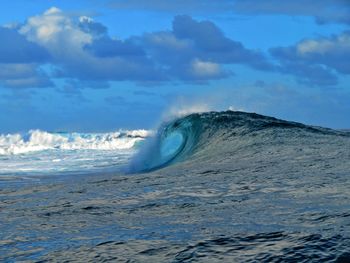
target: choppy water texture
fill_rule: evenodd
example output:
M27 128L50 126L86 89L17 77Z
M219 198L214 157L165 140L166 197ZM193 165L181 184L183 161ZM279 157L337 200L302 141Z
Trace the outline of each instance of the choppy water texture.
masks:
M170 123L161 128L155 140L138 155L130 167L131 174L100 174L66 178L61 180L45 179L23 184L7 182L0 185L0 261L11 262L25 260L29 262L97 262L101 261L124 262L350 262L350 133L302 125L253 114L234 112L217 113L194 114Z

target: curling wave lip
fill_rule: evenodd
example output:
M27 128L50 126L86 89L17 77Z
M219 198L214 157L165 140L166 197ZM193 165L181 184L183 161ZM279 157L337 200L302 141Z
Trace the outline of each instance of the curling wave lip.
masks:
M196 121L192 118L188 119L187 117L164 123L153 137L148 138L142 149L135 155L130 164L127 172L132 173L147 172L162 168L173 163L186 159L195 147L201 130L201 125L200 121Z

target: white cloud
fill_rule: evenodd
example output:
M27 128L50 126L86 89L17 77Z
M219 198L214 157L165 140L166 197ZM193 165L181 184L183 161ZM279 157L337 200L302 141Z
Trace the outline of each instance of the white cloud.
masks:
M73 17L65 13L57 8L53 7L42 14L29 18L26 24L19 29L19 32L24 35L27 39L36 43L46 48L53 59L52 64L60 66L58 77L66 77L82 79L122 80L130 78L145 78L144 76L151 71L150 66L140 59L136 60L127 59L121 56L117 57L98 57L85 48L94 41L93 32L86 31L81 27L81 23L88 23L104 27L100 24L93 22L92 18L86 17Z
M175 37L174 34L167 32L161 32L157 34L150 34L148 35L149 39L152 43L153 44L157 46L164 46L168 48L172 48L176 50L182 50L188 48L190 48L191 44L190 40L184 39L180 39Z
M79 22L84 23L91 23L95 21L90 17L85 16L81 16L80 18L79 16Z
M297 50L300 55L304 55L312 53L324 54L328 52L339 51L350 51L350 35L346 33L343 33L333 38L327 39L305 40L301 42L297 45Z
M196 60L193 60L191 65L191 69L194 75L198 77L209 78L218 76L222 75L221 69L219 64L207 61L202 61L198 59L194 59Z
M188 16L176 16L173 21L172 30L155 32L120 40L108 35L108 30L103 24L96 22L91 18L86 16L72 16L53 6L43 13L29 18L24 25L20 26L15 32L26 41L45 51L42 60L52 66L52 77L77 79L83 81L120 81L124 80L139 81L161 81L180 80L200 82L207 80L228 77L232 73L223 69L225 64L245 64L255 68L260 68L268 64L263 54L245 48L241 43L225 37L222 31L213 23L209 21L197 21ZM22 63L23 59L15 62ZM12 46L8 49L13 50ZM12 52L16 54L21 52ZM25 57L29 61L34 62Z
M72 51L76 52L82 50L82 47L92 41L92 36L82 31L72 19L58 8L52 7L41 15L39 15L29 18L26 24L20 28L19 32L26 36L28 39L41 45L48 49L52 55L60 56L65 53Z

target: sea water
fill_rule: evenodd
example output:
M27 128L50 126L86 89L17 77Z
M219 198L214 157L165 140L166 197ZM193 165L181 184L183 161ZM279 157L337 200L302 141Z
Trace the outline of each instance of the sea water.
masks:
M189 262L350 262L350 133L305 125L250 113L228 111L194 114L165 123L131 155L125 159L126 168L110 173L99 172L77 176L66 176L64 180L51 179L47 176L25 184L0 184L0 260L7 262ZM45 151L63 151L65 138L64 142L54 143L55 147L40 152L45 155ZM17 158L11 147L7 147L6 158ZM77 164L78 169L85 169L86 163L95 162L91 159L83 165ZM18 139L22 146L32 139ZM89 154L71 159L93 157ZM46 154L53 159L62 157ZM118 153L127 149L113 149ZM73 148L74 138L68 148ZM102 156L96 163L104 161ZM127 140L137 140L131 136Z

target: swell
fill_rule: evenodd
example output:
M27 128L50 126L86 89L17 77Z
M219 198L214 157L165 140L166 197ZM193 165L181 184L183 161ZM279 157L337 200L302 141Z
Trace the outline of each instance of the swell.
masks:
M309 137L311 144L313 138L325 136L344 137L350 138L349 133L325 128L305 125L300 123L287 121L252 113L229 111L224 112L212 112L192 114L182 118L163 124L156 134L133 160L130 166L130 172L147 172L166 167L172 164L197 159L204 160L212 159L225 158L225 155L233 154L246 146L247 150L250 146L259 146L261 151L264 151L264 146L275 144L288 144L299 139ZM175 133L180 133L183 139L180 145L175 146L171 155L166 158L162 155L162 148L165 141ZM250 154L248 150L245 154Z

